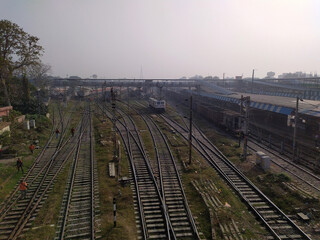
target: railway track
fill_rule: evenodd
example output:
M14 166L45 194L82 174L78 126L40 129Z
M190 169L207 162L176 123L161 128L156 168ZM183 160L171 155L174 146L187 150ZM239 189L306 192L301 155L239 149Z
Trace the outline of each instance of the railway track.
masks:
M270 149L281 152L282 156L292 160L293 155L292 148L292 140L289 135L284 138L275 134L269 134L263 133L263 131L256 126L253 125L250 134L250 139L255 141L266 146ZM319 154L315 148L316 147L307 146L300 142L299 141L299 145L297 142L297 153L296 160L299 164L312 171L314 169L319 167L318 160L317 162L317 157Z
M320 177L309 170L293 162L280 154L275 150L271 149L268 147L258 142L253 139L249 139L248 143L248 147L252 150L256 152L257 151L262 151L266 153L270 158L271 162L280 168L284 171L287 172L296 179L298 180L297 182L305 191L310 192L315 192L319 197L320 191Z
M136 188L136 196L140 218L142 234L142 239L176 239L168 215L167 209L163 200L154 175L141 142L140 136L132 119L126 114L122 113L122 121L119 120L117 125L128 152Z
M133 181L135 188L135 204L136 214L138 215L140 224L140 239L198 239L192 236L184 229L186 221L185 215L179 215L178 212L174 212L173 207L168 208L165 197L167 197L168 202L172 201L172 205L182 195L172 193L171 200L169 197L170 195L169 190L170 184L164 184L160 186L160 181L167 182L168 178L160 180L161 172L163 168L153 169L147 156L138 131L134 122L128 115L121 111L119 111L120 114L117 118L116 126L124 143L130 162ZM165 196L164 188L161 187L166 185L167 192L168 196ZM110 112L106 115L112 119L112 115ZM172 218L174 220L175 228L173 225ZM181 231L175 232L174 228ZM172 213L170 219L170 212ZM186 230L190 230L190 227Z
M150 162L153 161L153 171L156 177L158 184L160 187L161 193L166 205L171 223L177 239L198 239L200 238L190 210L186 198L177 167L168 143L165 137L155 122L148 116L141 115L147 126L152 137L157 159L149 159Z
M271 234L273 239L312 239L304 233L300 228L273 203L252 183L211 143L199 129L195 127L193 133L193 146L224 179L245 202L255 215L262 221L264 225ZM188 129L182 126L176 122L161 114L161 116L169 126L170 126L183 136L188 141Z
M97 190L95 188L95 184L97 175L95 165L93 151L93 138L90 106L89 109L86 113L82 124L83 134L78 137L77 147L71 168L69 174L66 188L60 213L61 213L58 223L55 239L96 239L96 229L95 225L96 221L95 214L96 205L98 205Z
M0 239L16 239L27 229L31 226L31 223L42 206L44 201L52 187L55 180L60 171L62 170L66 162L73 151L75 144L74 139L68 139L63 142L64 136L66 132L66 123L59 139L53 139L52 134L43 151L24 177L25 180L28 184L28 191L25 199L22 199L18 191L18 186L13 192L1 208L0 219ZM60 124L65 121L61 118ZM59 117L62 117L61 112Z
M43 161L43 159L47 159L47 156L51 156L58 149L61 144L62 138L62 134L58 140L53 138L54 134L54 130L59 126L63 127L63 115L61 109L58 104L58 112L59 120L57 116L55 118L55 111L53 111L52 127L50 135L46 143L37 157L31 166L28 170L20 179L27 179L31 185L35 179L44 171L44 167L49 163L47 161ZM3 218L4 214L6 214L9 209L13 206L18 199L19 184L17 183L13 191L7 199L1 204L0 215L0 222Z

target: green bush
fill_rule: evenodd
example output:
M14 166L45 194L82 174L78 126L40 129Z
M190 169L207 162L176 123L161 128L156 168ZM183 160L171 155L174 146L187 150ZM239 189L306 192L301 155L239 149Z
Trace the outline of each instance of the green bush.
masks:
M11 141L10 134L10 132L5 132L1 135L0 136L0 145L5 146L6 146L10 145Z
M23 114L36 114L41 113L39 114L44 115L48 112L48 108L42 103L38 104L38 102L34 99L28 99L30 100L19 103L13 103L14 110L15 109L19 111Z
M27 120L35 120L36 122L36 129L39 133L40 132L44 129L46 129L50 127L51 125L51 121L46 116L37 114L27 114L26 117Z

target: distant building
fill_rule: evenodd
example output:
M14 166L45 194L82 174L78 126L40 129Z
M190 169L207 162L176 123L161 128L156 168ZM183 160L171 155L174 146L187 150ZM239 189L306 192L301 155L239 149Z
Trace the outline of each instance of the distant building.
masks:
M298 71L300 72L290 73L284 73L278 76L278 78L302 78L315 77L316 75L314 76L312 73L308 74L304 72Z
M77 76L70 76L69 79L81 79L81 77Z
M238 80L242 80L242 76L235 76L235 79Z

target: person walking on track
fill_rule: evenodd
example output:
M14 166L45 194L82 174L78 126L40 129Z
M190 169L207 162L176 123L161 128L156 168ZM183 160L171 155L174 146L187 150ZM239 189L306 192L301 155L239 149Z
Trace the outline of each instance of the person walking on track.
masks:
M55 132L56 134L56 140L58 137L60 132L58 128L57 128Z
M23 167L23 163L21 159L19 158L18 157L16 164L18 173L21 168L21 172L24 173Z
M21 198L24 199L26 198L27 189L28 189L27 183L23 180L21 180L19 186L20 191L21 195Z
M35 147L32 143L29 145L29 149L31 153L32 154L33 154Z
M75 130L76 129L72 128L71 129L72 138L74 136Z

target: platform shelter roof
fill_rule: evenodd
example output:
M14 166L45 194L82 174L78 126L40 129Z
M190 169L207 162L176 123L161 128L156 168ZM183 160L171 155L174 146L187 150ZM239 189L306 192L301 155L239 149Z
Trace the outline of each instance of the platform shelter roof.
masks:
M240 104L241 95L246 96L250 96L250 107L257 109L274 112L286 115L290 115L294 112L296 103L296 98L289 98L273 96L252 94L245 94L237 93L230 96L216 94L212 93L202 92L193 92L194 96L198 94L205 97L212 98L223 101L230 102L237 104ZM320 101L305 100L299 102L299 113L313 116L320 117Z

